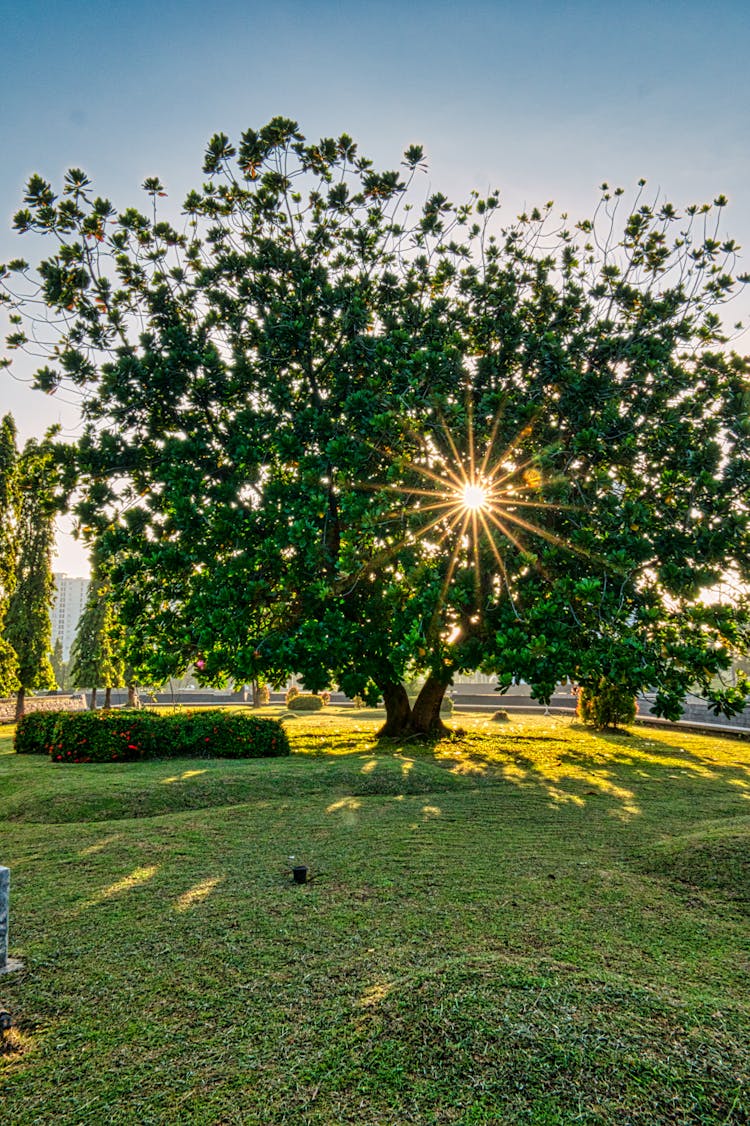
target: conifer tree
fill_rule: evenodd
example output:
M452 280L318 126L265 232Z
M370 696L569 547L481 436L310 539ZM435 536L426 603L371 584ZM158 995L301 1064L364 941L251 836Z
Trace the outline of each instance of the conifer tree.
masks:
M17 689L17 660L14 650L3 636L3 626L16 577L16 526L18 514L18 461L15 424L11 414L7 414L0 423L0 696L4 696Z
M110 707L111 689L123 683L124 671L121 655L121 630L111 598L111 580L105 568L96 560L84 610L78 625L71 652L70 678L74 687L82 689L91 688L90 708L95 710L97 689L102 686L105 690L105 707Z
M63 654L62 640L58 637L55 642L52 652L50 656L50 661L57 684L58 690L65 691L68 687L68 664L64 661Z
M24 715L25 697L30 690L55 688L55 680L49 658L51 643L50 609L54 590L51 562L54 539L54 523L55 503L52 481L52 447L46 443L39 443L32 439L26 445L18 463L18 476L20 499L16 529L17 550L14 588L10 596L5 622L5 638L15 652L18 661L16 719Z

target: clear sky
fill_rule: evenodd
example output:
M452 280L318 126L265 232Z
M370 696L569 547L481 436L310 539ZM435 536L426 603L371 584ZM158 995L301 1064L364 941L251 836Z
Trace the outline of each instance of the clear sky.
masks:
M66 167L82 166L117 207L142 204L139 186L147 175L159 175L174 200L200 180L204 143L217 130L236 136L278 114L297 119L308 138L348 132L378 165L394 167L408 143L424 143L431 168L425 184L461 200L472 189L498 188L508 213L551 199L575 218L591 213L602 180L631 189L642 176L679 206L725 194L730 198L725 230L748 248L742 267L750 271L750 4L745 0L657 0L607 4L599 0L532 0L521 2L349 0L244 0L161 0L157 5L139 0L0 1L0 262L29 252L10 227L28 176L37 171L58 184ZM0 371L0 411L13 410L22 436L39 435L55 421L74 434L78 416L74 405L30 391L22 363L13 375ZM57 566L72 573L86 573L85 554L63 534Z

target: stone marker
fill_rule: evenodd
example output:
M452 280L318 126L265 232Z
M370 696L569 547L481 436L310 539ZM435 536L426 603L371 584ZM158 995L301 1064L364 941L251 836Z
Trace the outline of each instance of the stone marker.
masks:
M9 909L10 879L10 870L5 867L0 867L0 974L12 972L22 968L22 963L17 959L9 958L8 951Z
M8 959L8 931L9 909L10 871L7 867L0 867L0 973L7 967Z

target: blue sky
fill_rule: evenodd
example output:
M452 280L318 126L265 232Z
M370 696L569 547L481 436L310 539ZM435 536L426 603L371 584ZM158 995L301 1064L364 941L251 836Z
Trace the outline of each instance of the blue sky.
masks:
M711 5L685 0L607 5L601 2L420 2L286 2L164 0L158 5L118 0L10 3L0 0L0 152L0 261L24 253L24 244L9 229L28 175L38 171L56 183L69 166L84 167L100 192L119 206L141 204L139 186L147 175L160 175L175 202L198 180L205 142L215 130L236 134L279 113L297 119L308 138L348 132L379 165L395 166L408 143L424 143L431 168L425 185L462 199L473 188L498 188L509 214L552 198L575 217L591 213L601 180L631 188L641 176L680 206L724 192L730 200L725 229L749 249L743 267L750 270L750 3L718 0ZM24 438L57 421L72 432L77 421L74 407L30 391L22 364L15 374L0 373L0 410L13 410ZM81 550L63 536L59 566L80 573L86 568Z

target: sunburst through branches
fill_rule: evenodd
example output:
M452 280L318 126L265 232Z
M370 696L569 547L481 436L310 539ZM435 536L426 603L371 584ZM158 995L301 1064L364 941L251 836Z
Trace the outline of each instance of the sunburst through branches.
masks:
M541 567L528 541L537 537L578 554L588 555L532 517L534 509L544 516L577 506L552 502L543 496L544 479L540 465L549 449L528 457L518 455L533 429L529 424L499 454L496 445L500 416L495 417L483 455L478 458L472 414L469 409L466 430L459 443L444 419L439 415L440 430L428 438L413 432L409 435L419 446L419 454L404 464L406 480L398 484L369 484L365 488L396 493L403 501L383 518L385 522L408 520L408 533L398 542L392 544L370 563L368 570L395 558L404 547L421 539L436 553L449 544L450 552L433 619L437 620L459 566L473 569L476 613L481 616L483 580L499 582L513 599L513 589L506 562L509 549L523 554L531 566Z

